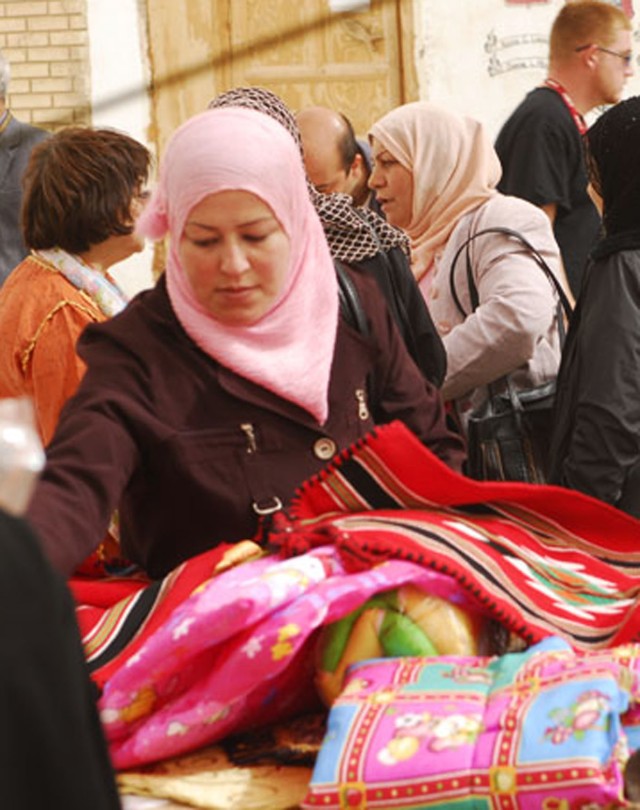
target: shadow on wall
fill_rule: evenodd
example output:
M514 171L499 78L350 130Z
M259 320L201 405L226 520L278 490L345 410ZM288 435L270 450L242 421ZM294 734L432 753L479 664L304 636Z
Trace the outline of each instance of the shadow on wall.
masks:
M303 24L283 28L277 34L250 41L243 45L232 50L226 50L217 56L163 76L154 77L150 85L135 88L116 94L95 105L92 110L103 112L111 108L138 98L142 95L152 94L161 88L165 88L180 84L200 74L211 71L250 54L254 55L261 51L266 51L287 41L295 40L322 28L333 26L351 16L355 16L356 12L346 12L332 13L321 14ZM379 5L395 4L396 0L379 0Z

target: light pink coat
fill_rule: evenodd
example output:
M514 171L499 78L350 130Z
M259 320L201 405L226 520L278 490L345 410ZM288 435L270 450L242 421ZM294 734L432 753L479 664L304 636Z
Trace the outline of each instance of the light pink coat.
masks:
M517 387L540 384L556 376L560 358L560 348L556 318L556 295L549 281L528 252L518 241L499 233L478 237L470 246L471 265L480 301L480 307L466 318L457 309L450 288L450 272L453 259L459 247L471 233L494 226L505 226L518 231L537 248L551 269L558 275L560 258L549 220L542 210L523 200L498 194L460 219L443 249L435 258L430 290L427 301L436 327L443 338L448 360L447 375L442 389L444 398L456 400L461 415L487 397L485 385L512 371ZM466 275L466 259L464 250L456 264L454 281L462 307L470 314L472 310Z

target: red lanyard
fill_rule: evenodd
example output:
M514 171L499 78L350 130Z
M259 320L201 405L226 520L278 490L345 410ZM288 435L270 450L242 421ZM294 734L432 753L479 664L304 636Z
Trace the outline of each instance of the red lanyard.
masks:
M553 90L559 94L569 111L580 134L580 135L584 135L588 128L584 118L578 111L570 97L562 85L554 79L548 77L543 83L543 85Z

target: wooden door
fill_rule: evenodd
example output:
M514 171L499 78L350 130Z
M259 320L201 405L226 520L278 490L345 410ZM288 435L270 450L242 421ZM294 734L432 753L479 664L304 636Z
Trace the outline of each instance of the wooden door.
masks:
M181 4L171 0L147 0L155 132L151 134L161 152L168 136L187 117L203 110L215 95L234 86L258 85L275 91L294 110L310 104L324 104L345 113L361 135L376 118L398 104L416 98L417 85L413 63L412 0L371 0L367 9L356 12L332 13L328 0L188 0Z

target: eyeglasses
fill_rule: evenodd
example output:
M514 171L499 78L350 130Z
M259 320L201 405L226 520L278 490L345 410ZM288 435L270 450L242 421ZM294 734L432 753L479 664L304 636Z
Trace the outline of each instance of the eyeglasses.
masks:
M621 59L624 63L626 68L632 64L633 54L631 53L621 53L601 46L595 45L596 49L602 52L612 55ZM593 47L593 42L576 48L574 52L581 52L589 48Z

